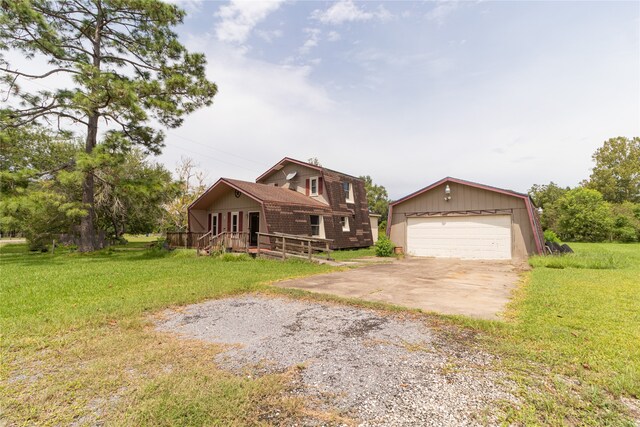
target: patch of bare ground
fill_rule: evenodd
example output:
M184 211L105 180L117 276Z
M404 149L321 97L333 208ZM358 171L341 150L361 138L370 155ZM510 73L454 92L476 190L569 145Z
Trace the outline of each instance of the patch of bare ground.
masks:
M306 408L315 408L322 413L333 413L338 424L349 424L349 419L361 426L393 426L426 425L449 426L495 424L498 419L486 408L496 402L514 401L509 383L503 375L495 370L495 358L475 345L472 333L430 325L427 317L407 314L391 314L364 308L256 295L248 295L211 301L186 307L179 312L166 312L158 324L160 331L177 333L182 337L227 346L214 357L219 366L237 374L258 375L285 372L295 367L299 374L290 393L312 404ZM303 425L317 425L311 420L304 420Z

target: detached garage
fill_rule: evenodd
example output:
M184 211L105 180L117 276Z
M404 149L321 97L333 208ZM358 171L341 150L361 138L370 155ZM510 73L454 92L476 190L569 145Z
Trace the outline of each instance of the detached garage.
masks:
M543 239L537 212L529 196L524 194L448 177L390 204L388 233L391 240L408 255L432 257L474 259L500 259L525 258L531 255L542 253Z

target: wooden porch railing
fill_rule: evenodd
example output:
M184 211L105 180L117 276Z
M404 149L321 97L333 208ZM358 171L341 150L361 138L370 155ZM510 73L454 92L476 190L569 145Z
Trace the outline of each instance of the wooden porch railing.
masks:
M224 232L214 235L210 232L203 233L191 232L167 232L166 236L168 245L175 248L180 247L207 250L217 249L218 250L228 250L236 252L245 252L248 250L249 232Z
M330 254L331 252L330 245L334 240L280 233L264 233L258 232L257 256L263 253L275 256L276 254L284 259L288 256L305 257L312 261L314 255L323 253L326 254L326 259L330 260Z
M167 244L173 248L199 248L198 244L203 243L200 239L210 233L182 232L167 232L166 235Z

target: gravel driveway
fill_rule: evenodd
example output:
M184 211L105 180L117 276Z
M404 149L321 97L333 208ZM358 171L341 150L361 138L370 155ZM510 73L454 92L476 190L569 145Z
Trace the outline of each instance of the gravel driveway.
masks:
M237 344L221 354L216 362L222 367L238 373L259 364L263 370L282 371L289 367L303 364L299 392L314 397L364 426L446 426L479 425L492 422L492 418L481 418L482 410L497 399L512 399L501 375L491 369L492 357L471 347L473 340L469 337L447 337L446 331L432 328L424 320L346 306L256 295L250 295L210 301L187 307L179 312L168 311L158 325L159 329L218 344Z

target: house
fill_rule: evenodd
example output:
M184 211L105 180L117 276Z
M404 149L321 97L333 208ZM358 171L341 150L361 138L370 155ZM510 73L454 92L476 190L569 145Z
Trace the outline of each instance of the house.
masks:
M407 254L417 256L447 257L477 259L507 259L518 258L522 259L534 254L542 254L544 242L537 210L528 195L459 179L447 177L390 204L387 233L394 244Z
M249 247L258 245L258 232L275 233L314 237L330 240L331 249L367 247L373 244L366 193L363 180L353 176L301 161L286 157L261 175L253 182L221 178L188 207L189 232L194 233L210 232L214 235L225 233L245 233Z

